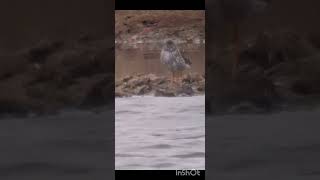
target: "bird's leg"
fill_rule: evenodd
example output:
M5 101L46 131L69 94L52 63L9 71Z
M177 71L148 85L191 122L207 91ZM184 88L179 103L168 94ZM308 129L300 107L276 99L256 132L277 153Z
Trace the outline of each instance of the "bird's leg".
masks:
M179 80L179 70L176 74L176 82L180 81Z
M171 85L172 85L175 79L175 73L176 72L172 71L171 81Z
M237 70L239 62L240 54L240 41L238 25L239 24L235 23L233 25L233 36L234 46L234 50L233 54L234 56L234 60L232 64L233 68L232 66L232 79L235 79L236 78Z
M182 82L183 76L183 71L178 72L180 73L179 76L179 81Z
M174 74L174 72L172 70L171 74L171 78L170 81L172 85Z
M178 71L177 74L177 80L179 83L180 79L180 75L181 71Z

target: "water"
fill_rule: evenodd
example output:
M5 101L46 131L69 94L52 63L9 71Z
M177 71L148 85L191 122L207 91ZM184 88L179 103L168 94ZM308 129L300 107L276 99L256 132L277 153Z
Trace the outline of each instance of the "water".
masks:
M270 114L246 115L206 116L206 128L210 130L206 134L207 147L206 151L209 155L206 161L206 179L224 179L271 180L269 179L311 180L320 179L320 173L319 169L320 165L320 133L319 129L320 125L319 117L320 113L319 109L315 110L302 110L295 112L282 112Z
M135 48L130 48L120 47L116 49L116 53L115 67L116 65L115 74L117 79L124 77L128 75L141 74L148 74L150 73L158 75L164 75L169 74L167 67L160 63L160 55L162 44L156 43L149 44L143 43L145 44L139 46ZM194 72L204 74L205 70L205 49L204 44L179 44L179 47L181 50L184 49L186 56L190 58L192 63L191 68L185 72Z
M116 114L115 131L115 163L116 169L204 169L205 165L205 96L181 97L148 97L116 98L115 105Z
M54 180L68 180L111 179L114 174L114 142L113 144L114 130L113 111L103 108L101 113L86 112L80 111L70 111L55 115L42 117L14 118L9 117L0 119L0 179L6 180L25 179L39 180L43 179Z

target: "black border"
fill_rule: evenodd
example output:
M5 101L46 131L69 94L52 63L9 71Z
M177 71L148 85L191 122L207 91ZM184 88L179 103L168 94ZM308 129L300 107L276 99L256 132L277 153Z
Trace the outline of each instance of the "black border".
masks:
M115 10L205 10L205 0L115 0Z
M177 176L176 174L176 170L116 170L115 173L115 178L116 180L129 179L136 179L145 178L155 180L159 179L159 180L178 179L189 180L187 179L198 180L204 180L205 178L205 170L199 170L200 174L201 175L197 175L191 176L193 175L185 176ZM189 170L188 170L189 172L191 171ZM193 173L194 175L194 170Z

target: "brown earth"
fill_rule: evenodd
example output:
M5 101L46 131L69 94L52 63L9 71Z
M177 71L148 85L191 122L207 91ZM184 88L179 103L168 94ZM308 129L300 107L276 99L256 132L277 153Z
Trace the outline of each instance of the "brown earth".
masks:
M196 39L200 39L201 40L205 38L205 15L204 11L194 11L190 10L178 11L167 11L163 10L151 11L141 11L127 10L125 11L121 10L117 10L115 16L115 33L116 41L121 42L125 41L134 42L141 40L161 40L169 38L188 41L192 41Z

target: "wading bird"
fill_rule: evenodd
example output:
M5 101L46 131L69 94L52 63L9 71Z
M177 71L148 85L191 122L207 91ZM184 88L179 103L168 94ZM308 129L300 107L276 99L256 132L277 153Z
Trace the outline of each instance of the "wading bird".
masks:
M160 58L161 63L162 63L168 67L168 68L172 73L171 82L176 81L177 76L178 74L178 78L180 78L182 74L182 73L185 69L189 69L192 63L191 63L190 59L186 58L176 45L172 40L167 40L161 51Z

